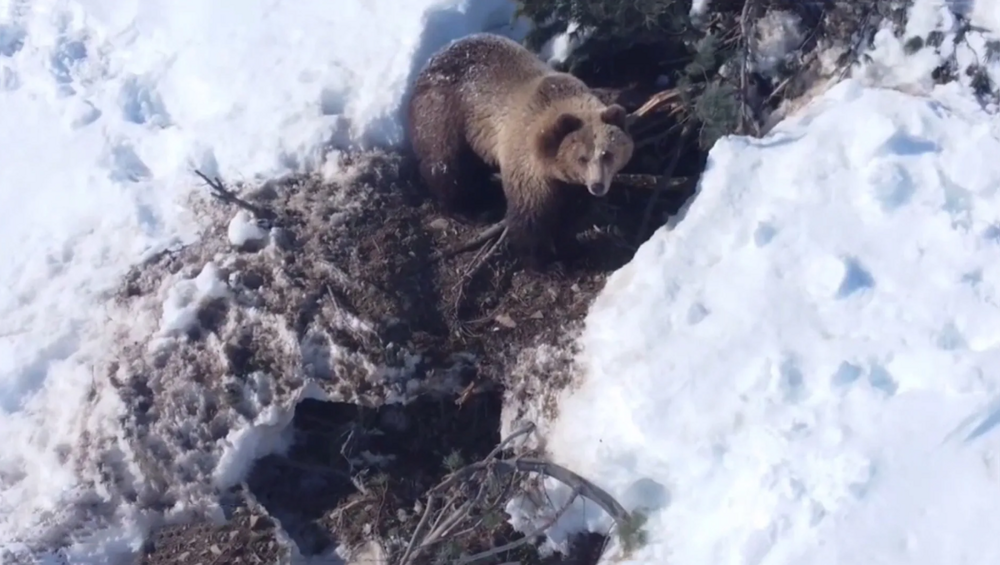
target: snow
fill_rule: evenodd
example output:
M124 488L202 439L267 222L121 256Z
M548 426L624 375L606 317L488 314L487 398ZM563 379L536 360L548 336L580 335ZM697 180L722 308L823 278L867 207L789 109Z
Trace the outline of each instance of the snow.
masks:
M503 32L514 7L504 0L416 0L407 2L254 0L191 1L137 0L72 0L57 3L13 0L0 3L0 166L0 207L9 213L0 227L0 277L5 282L0 297L0 433L11 440L0 454L0 554L57 537L79 525L76 506L101 497L78 471L89 441L122 442L116 427L122 403L92 369L109 349L107 302L128 267L159 251L197 239L201 228L186 203L193 190L201 190L192 169L231 179L270 178L310 169L336 174L322 159L331 149L397 143L401 140L400 103L411 76L430 53L454 38L485 29ZM196 304L224 292L213 266L167 293L162 322L165 333L184 331ZM125 521L116 530L96 533L70 554L74 563L107 563L109 553L135 547L144 533L142 523ZM239 241L260 236L245 220L236 219L230 234Z
M195 278L187 280L182 280L167 288L166 296L163 302L159 334L163 336L172 336L180 334L197 324L196 316L200 306L214 299L226 298L229 294L228 288L221 279L218 267L213 263L207 263Z
M589 37L589 33L579 32L579 25L575 22L570 22L565 31L556 35L547 41L542 46L539 51L539 56L549 63L550 65L554 65L565 62L575 49ZM578 37L573 36L574 33L579 33Z
M929 95L934 88L932 72L949 57L954 57L958 65L958 84L968 88L972 80L964 71L972 64L983 64L994 85L1000 80L1000 67L988 63L987 41L997 38L995 34L988 35L976 32L967 33L961 41L954 42L959 23L950 6L937 0L922 0L914 5L909 14L904 34L905 38L918 37L926 40L931 31L941 31L945 38L938 47L926 45L916 53L908 55L904 47L905 42L895 38L891 30L883 29L877 34L870 54L874 60L860 71L859 77L867 84L900 89L919 95ZM980 2L968 10L971 25L991 29L1000 29L987 16L1000 13L995 4ZM967 2L961 2L958 7L968 6ZM990 11L984 8L989 5Z
M973 24L989 30L996 30L1000 29L1000 10L997 9L996 4L983 0L978 0L971 3L967 2L955 2L956 6L968 8L968 15Z
M780 10L770 10L757 23L757 39L754 46L753 70L769 77L775 76L779 66L791 53L801 45L804 39L799 18L792 12Z
M730 137L717 143L692 207L643 246L631 263L613 275L593 307L581 338L583 379L564 399L546 440L553 457L648 515L648 542L624 561L683 564L992 563L1000 556L996 514L989 505L1000 494L999 379L993 368L1000 360L1000 249L998 121L981 110L962 84L935 88L928 73L953 52L964 65L985 53L985 37L972 33L965 42L907 56L898 40L883 32L870 64L760 140ZM307 1L11 0L0 5L0 209L10 212L0 228L0 434L9 439L0 456L0 560L87 524L86 508L109 502L81 470L93 444L124 445L118 425L124 402L93 370L112 345L107 302L128 267L159 251L199 238L201 227L188 205L196 166L210 177L266 179L306 170L339 173L324 157L333 150L401 142L400 105L414 71L437 47L473 31L503 31L514 8L507 0ZM191 328L198 304L226 295L218 265L213 264L164 288L158 317L133 322L168 339ZM138 547L148 527L143 514L115 507L111 526L71 543L69 563L99 563ZM254 458L281 448L285 438L245 428L228 430L229 449L213 475L219 485L236 483ZM557 545L574 529L607 530L608 517L581 502L549 532ZM940 0L916 6L909 32L918 35L955 26ZM241 246L269 236L242 212L229 224L230 243ZM979 0L968 12L977 24L1000 30L995 1ZM574 43L563 35L546 47L551 60L564 60ZM257 423L280 431L282 415L269 411ZM551 486L556 504L566 490ZM122 446L121 465L134 465Z
M229 241L233 246L240 247L244 247L251 243L263 241L268 235L268 232L254 222L250 214L244 210L240 210L232 219L229 223L227 233Z
M685 211L643 245L630 263L612 275L590 310L580 341L581 384L562 399L558 418L548 426L546 444L556 461L584 475L646 517L647 541L620 562L688 564L993 563L1000 560L999 517L992 507L1000 497L1000 373L1000 145L1000 119L984 111L958 84L935 87L921 76L944 56L927 50L908 57L883 34L873 67L894 73L888 77L869 72L835 86L761 140L728 137L715 144L696 197ZM549 534L554 547L563 546L568 533L581 529L608 532L611 520L592 503L579 503ZM911 26L949 30L950 23L917 16ZM565 500L568 489L552 482L553 507ZM934 14L934 5L917 4L915 14ZM899 90L875 87L881 78Z
M711 0L693 0L691 9L690 13L693 18L697 18L703 16L707 10L710 6Z

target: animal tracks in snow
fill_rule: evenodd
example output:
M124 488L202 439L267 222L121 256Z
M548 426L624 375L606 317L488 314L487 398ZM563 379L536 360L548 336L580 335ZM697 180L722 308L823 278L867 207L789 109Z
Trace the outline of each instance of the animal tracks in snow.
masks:
M18 53L23 47L26 33L22 27L14 24L0 24L0 57L12 57Z
M118 104L125 120L138 125L148 125L159 128L164 128L171 125L171 119L163 101L158 93L152 80L130 75L123 81L119 91Z
M27 34L25 24L31 12L30 0L14 0L8 6L6 12L0 12L0 58L14 56L23 48Z
M90 136L89 128L100 127L99 142L105 144L99 153L99 162L113 182L127 184L150 180L154 174L138 152L140 140L150 140L150 130L161 130L171 127L174 122L167 105L159 91L156 74L145 69L141 72L130 72L129 65L107 60L109 51L100 38L109 34L92 32L76 14L56 9L42 19L32 16L30 2L15 2L4 12L0 11L0 96L18 91L27 85L32 92L56 93L52 106L68 129ZM33 66L39 71L28 75L22 70ZM32 57L16 64L11 59L16 57ZM34 39L33 32L43 39Z
M11 61L23 49L27 33L25 29L24 22L31 8L25 1L11 3L5 14L0 12L0 93L15 91L21 86L21 80Z
M843 272L837 292L837 298L845 298L861 291L875 286L875 280L873 276L865 267L859 259L855 257L845 257L841 259L843 268Z
M112 180L123 183L130 182L136 182L149 179L152 175L149 168L136 152L129 142L122 140L112 144L104 158L104 165L109 171L109 175Z
M88 52L87 46L82 40L66 38L61 38L49 58L50 73L53 80L61 86L61 94L70 95L76 94L76 90L72 86L75 81L74 73L78 65L87 58Z
M865 382L870 390L879 392L888 397L894 396L899 387L897 381L890 371L881 363L874 361L862 364L854 362L843 361L830 377L830 387L835 392L846 393L852 387Z

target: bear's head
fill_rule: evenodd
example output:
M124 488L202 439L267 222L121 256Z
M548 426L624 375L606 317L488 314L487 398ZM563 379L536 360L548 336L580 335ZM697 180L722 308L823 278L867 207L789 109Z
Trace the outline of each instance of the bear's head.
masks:
M613 104L598 110L574 111L564 111L557 114L553 121L544 128L538 140L540 154L553 175L563 182L585 186L592 195L603 198L608 192L613 178L631 159L634 149L634 143L627 130L626 122L627 112L621 105Z

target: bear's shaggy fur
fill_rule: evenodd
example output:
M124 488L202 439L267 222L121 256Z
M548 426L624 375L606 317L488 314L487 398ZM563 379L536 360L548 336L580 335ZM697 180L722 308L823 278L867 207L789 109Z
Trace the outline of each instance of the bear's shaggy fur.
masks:
M458 215L485 198L489 171L499 167L506 204L505 220L509 241L527 256L528 266L537 268L560 255L574 253L576 239L567 226L566 192L570 185L583 185L595 196L606 196L614 175L630 161L635 146L626 129L626 111L620 104L604 105L580 79L554 70L530 51L507 37L481 32L453 42L433 56L416 79L408 105L407 134L423 180L446 211Z

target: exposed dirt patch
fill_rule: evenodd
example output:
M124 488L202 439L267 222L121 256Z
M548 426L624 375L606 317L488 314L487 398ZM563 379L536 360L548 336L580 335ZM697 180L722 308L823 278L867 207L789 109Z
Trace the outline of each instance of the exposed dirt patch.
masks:
M486 226L459 223L441 215L414 179L413 170L399 154L374 152L343 159L344 175L335 182L300 177L235 191L265 218L256 228L237 204L197 203L211 226L198 243L160 255L132 271L117 299L122 328L118 360L108 368L108 378L130 410L124 424L131 453L110 452L95 463L117 494L145 512L166 512L173 525L141 558L144 564L174 563L186 551L215 557L227 539L237 540L256 556L282 550L305 555L329 554L340 546L356 546L371 538L403 540L415 524L414 503L456 463L481 458L498 443L502 411L506 427L520 419L547 420L555 416L555 398L573 379L573 337L606 276L632 258L650 191L618 189L601 201L580 193L577 229L589 253L577 263L543 274L524 271L510 254L501 252L471 279L464 274L474 252L431 263L430 256L467 240ZM247 519L221 526L214 502L235 487L252 494L282 535L269 537L252 532ZM653 227L662 223L689 194L662 194L653 213ZM506 524L497 524L463 550L485 549L513 535ZM234 429L253 429L251 436L231 436ZM222 549L231 563L244 559Z
M238 490L230 494L226 523L217 525L206 523L181 524L160 528L147 542L136 562L142 565L160 564L184 565L195 563L238 565L253 565L289 562L291 548L283 539L279 526L255 500L244 491Z
M247 480L249 486L271 515L280 520L284 529L304 555L325 554L340 545L356 548L372 537L382 540L400 540L415 527L420 517L414 510L416 502L449 471L448 463L477 461L484 458L500 439L497 425L502 401L498 394L481 394L474 397L461 409L457 409L451 399L425 397L405 405L385 405L377 409L343 403L308 400L298 406L293 424L296 436L292 449L286 455L266 457L260 460Z

